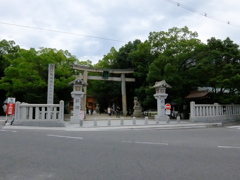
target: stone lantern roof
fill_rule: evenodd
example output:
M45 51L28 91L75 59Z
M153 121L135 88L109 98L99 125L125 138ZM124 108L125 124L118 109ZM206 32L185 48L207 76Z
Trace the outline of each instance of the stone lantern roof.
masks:
M168 84L167 84L165 80L160 81L154 83L156 84L151 88L173 88Z
M77 76L76 79L68 83L68 85L78 85L87 86L87 82L86 84L82 79L82 75L81 74Z
M86 86L86 83L82 80L78 78L76 78L73 82L73 84L78 85Z

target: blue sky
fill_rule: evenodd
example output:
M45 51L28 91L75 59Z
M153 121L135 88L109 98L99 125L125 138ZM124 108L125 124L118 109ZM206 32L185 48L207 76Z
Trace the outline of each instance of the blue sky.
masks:
M81 61L86 60L91 60L94 64L106 54L110 51L111 47L118 49L130 41L137 39L144 41L148 38L149 33L155 31L166 31L170 28L175 27L181 28L186 26L192 31L198 32L200 38L203 42L212 37L224 40L229 36L235 43L240 44L239 32L240 30L240 24L239 20L240 14L240 2L236 0L204 0L200 1L182 0L170 1L172 0L100 0L36 0L32 1L28 0L9 0L1 3L0 10L0 39L13 40L23 48L27 49L32 48L39 49L40 47L53 48L67 50ZM200 13L206 13L208 17L211 17L215 19L208 18L198 14L182 8L183 6ZM22 26L35 27L54 31L48 31L31 28L20 27ZM180 6L176 6L176 2L180 4ZM230 25L226 24L229 20ZM68 32L62 33L55 31ZM112 40L100 39L105 38Z

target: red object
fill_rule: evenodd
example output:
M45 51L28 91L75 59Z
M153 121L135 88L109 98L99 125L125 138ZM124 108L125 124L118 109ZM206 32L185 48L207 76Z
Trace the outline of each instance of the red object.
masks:
M165 108L166 110L170 110L171 108L171 104L167 103L169 104L165 104Z
M7 105L6 114L9 115L13 115L15 110L15 104L13 103L8 103Z

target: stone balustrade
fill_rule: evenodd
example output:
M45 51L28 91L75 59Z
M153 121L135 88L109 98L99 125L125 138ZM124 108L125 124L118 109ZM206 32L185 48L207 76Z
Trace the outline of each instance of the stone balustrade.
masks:
M232 121L236 121L240 120L240 105L232 104L221 105L217 103L211 104L195 104L195 102L191 102L190 105L190 121L195 122L215 122Z
M45 126L47 126L50 124L54 124L53 122L57 123L65 121L64 120L64 101L60 101L60 103L58 104L32 104L16 102L15 107L15 116L14 123L15 125L24 124L26 125L36 123L40 126L44 126L44 124L49 124ZM56 125L51 125L54 126Z

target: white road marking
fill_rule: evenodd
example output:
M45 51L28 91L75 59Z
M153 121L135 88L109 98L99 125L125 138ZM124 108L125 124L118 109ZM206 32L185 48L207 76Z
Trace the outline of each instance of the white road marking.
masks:
M226 128L238 128L239 130L240 126L229 126Z
M163 143L151 142L147 142L133 141L123 141L121 142L127 143L131 143L140 144L144 144L157 145L168 145L168 143Z
M218 146L218 148L222 148L231 149L240 149L240 147L228 146Z
M47 136L56 137L68 138L75 139L84 139L81 137L77 137L67 136L55 135L51 134L47 134Z
M6 130L0 130L0 131L5 132L16 132L18 131Z

